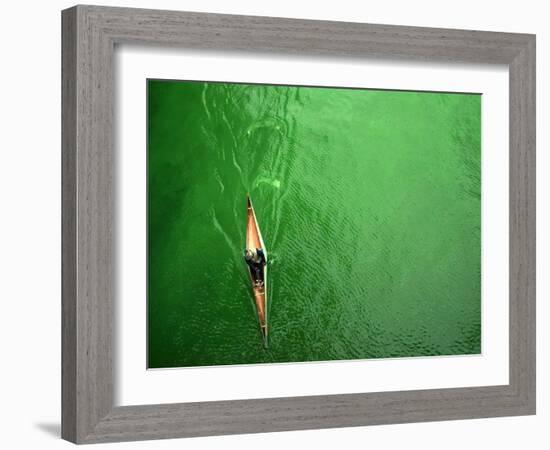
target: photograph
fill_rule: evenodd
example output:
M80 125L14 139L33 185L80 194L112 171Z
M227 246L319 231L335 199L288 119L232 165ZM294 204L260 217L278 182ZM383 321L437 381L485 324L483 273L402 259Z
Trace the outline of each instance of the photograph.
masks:
M290 363L481 354L481 93L430 92L342 87L276 85L193 80L147 79L147 357L149 369L246 364Z
M550 166L545 109L550 111L550 30L545 2L463 2L443 6L434 0L380 2L194 1L105 0L98 5L35 1L3 3L2 44L2 208L2 380L2 449L68 450L72 444L99 450L293 450L367 447L388 450L547 449L550 419L549 352L550 307L540 308L550 293L550 207Z

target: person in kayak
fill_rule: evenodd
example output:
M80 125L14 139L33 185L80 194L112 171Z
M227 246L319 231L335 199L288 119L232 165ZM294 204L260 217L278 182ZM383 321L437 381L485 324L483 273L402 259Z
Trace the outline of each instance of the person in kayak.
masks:
M263 285L263 268L266 264L266 258L264 253L262 249L256 248L255 250L245 249L244 254L245 260L251 271L255 284L260 287Z

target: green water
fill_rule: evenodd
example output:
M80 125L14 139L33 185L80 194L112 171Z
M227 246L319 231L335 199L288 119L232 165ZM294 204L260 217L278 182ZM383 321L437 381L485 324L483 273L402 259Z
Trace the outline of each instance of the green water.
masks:
M480 353L481 207L480 203L481 97L476 95L148 80L148 348L149 368L374 358ZM247 192L251 195L269 256L269 348L263 346L243 253L245 238Z

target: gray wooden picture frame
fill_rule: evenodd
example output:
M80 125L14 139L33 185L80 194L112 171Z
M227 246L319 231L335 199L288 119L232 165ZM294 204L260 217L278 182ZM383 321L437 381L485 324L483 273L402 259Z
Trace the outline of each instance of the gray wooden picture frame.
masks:
M535 414L535 54L535 35L256 17L88 6L77 6L62 12L62 438L77 443L87 443L308 429ZM113 406L113 382L114 222L113 54L116 43L151 44L166 47L289 54L459 62L508 65L509 71L509 138L509 163L510 276L509 281L509 384L496 386L277 398L135 406Z

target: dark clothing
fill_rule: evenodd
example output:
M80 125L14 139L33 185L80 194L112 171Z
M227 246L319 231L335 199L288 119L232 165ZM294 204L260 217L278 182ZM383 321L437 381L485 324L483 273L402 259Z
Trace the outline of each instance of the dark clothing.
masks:
M263 281L263 268L266 263L266 258L264 252L260 249L256 249L255 255L251 255L245 252L245 261L249 267L255 281Z
M253 277L254 281L263 281L263 271L261 267L257 266L250 266L250 269L252 272Z
M264 253L263 250L258 248L257 250L256 248L256 253L259 260L258 263L260 265L263 267L266 263L266 258Z

